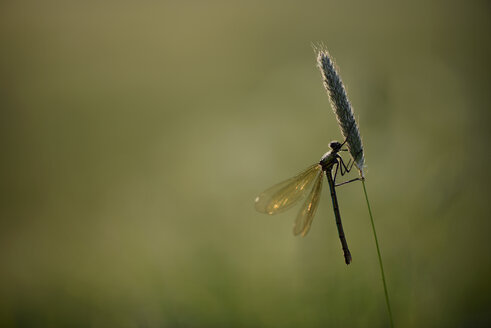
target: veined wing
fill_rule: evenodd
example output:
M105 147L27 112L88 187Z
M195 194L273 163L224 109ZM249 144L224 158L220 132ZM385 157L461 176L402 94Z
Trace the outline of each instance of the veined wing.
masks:
M319 201L322 189L323 174L322 170L317 176L317 178L311 191L296 218L294 225L293 231L294 235L300 234L304 237L310 229Z
M322 172L322 168L318 163L310 167L303 172L268 189L255 198L255 204L256 210L262 213L270 214L276 214L285 211L301 199L305 193L306 189L320 172Z

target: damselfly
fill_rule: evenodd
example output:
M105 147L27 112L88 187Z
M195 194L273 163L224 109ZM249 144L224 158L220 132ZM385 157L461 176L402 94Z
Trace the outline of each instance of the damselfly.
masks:
M349 159L347 166L338 152L348 150L342 149L347 139L342 143L334 141L329 144L331 150L324 154L318 163L311 166L296 176L278 184L268 189L255 198L255 204L256 210L260 212L272 215L285 211L302 199L309 187L313 185L311 190L298 214L294 223L293 234L305 236L308 232L310 228L319 202L322 186L322 180L324 172L327 178L330 190L335 218L346 264L350 264L352 258L348 247L343 228L336 193L336 187L354 181L361 180L361 178L355 178L336 185L336 177L338 172L343 176L351 171L354 162Z

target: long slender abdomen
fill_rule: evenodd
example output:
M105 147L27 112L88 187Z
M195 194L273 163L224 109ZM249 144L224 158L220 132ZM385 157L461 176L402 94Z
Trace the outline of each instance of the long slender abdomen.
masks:
M344 233L339 209L338 205L337 196L335 190L335 184L332 175L332 165L327 171L326 169L326 174L329 185L335 217L336 222L339 236L341 242L346 264L350 264L352 259L347 243Z

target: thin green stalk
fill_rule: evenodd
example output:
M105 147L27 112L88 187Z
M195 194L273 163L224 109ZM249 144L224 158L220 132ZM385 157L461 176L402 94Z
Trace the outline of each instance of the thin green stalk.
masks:
M384 289L386 302L389 315L390 323L391 327L394 327L392 313L390 305L387 287L382 260L377 236L373 218L371 209L366 190L365 183L364 179L363 178L362 183L363 187L367 204L370 218L374 236L377 251L379 262L381 273L382 280Z

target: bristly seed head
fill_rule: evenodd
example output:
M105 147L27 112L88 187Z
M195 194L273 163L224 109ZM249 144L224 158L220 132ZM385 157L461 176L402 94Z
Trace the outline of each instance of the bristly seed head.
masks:
M363 177L364 158L363 147L358 127L356 123L353 111L350 103L347 97L346 91L342 82L335 68L334 64L326 49L319 51L317 61L322 74L323 82L329 97L331 105L341 129L342 134L347 141L346 143L350 153L362 177Z

